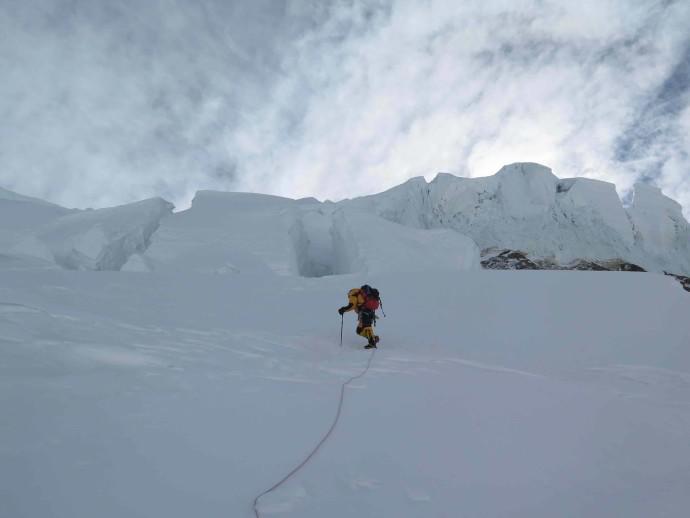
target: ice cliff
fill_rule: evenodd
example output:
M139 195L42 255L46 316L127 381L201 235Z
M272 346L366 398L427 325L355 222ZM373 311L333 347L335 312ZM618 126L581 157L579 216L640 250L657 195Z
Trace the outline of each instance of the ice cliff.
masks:
M632 207L625 209L613 184L584 178L559 179L545 166L529 163L517 163L503 167L496 175L479 178L462 178L442 173L429 183L422 178L416 178L383 193L341 202L343 206L374 213L385 219L424 229L447 228L471 237L484 252L493 248L520 250L535 258L549 259L563 265L578 260L606 261L619 259L640 265L650 271L669 271L690 274L690 231L679 204L663 195L658 189L641 184L636 185Z
M48 222L28 234L21 240L9 248L8 256L55 264L65 269L80 270L119 270L134 252L145 250L149 246L151 237L158 227L161 219L171 214L173 207L169 202L156 198L117 207L70 212Z
M133 255L123 268L129 271L191 271L217 274L260 273L314 277L351 273L371 273L387 271L417 271L428 269L462 270L479 267L479 250L471 240L451 230L443 229L428 231L407 227L370 214L347 209L310 199L298 200L258 194L200 191L196 196L190 209L165 219L154 236L150 247L144 252Z
M172 205L159 198L101 210L73 211L0 189L0 268L51 268L174 272L189 271L219 274L260 273L314 277L329 275L391 271L459 270L479 268L479 256L506 258L502 251L511 251L526 264L577 265L621 261L652 271L690 275L690 229L679 205L652 186L636 184L632 205L625 209L612 183L582 178L558 179L548 167L531 163L518 163L506 166L493 176L469 179L441 173L429 183L418 177L383 193L335 203L310 198L299 200L257 194L199 191L189 210L172 214Z

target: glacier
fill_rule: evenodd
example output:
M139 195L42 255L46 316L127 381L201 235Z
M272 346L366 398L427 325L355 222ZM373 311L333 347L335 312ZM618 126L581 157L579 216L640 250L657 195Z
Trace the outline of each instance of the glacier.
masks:
M247 193L198 192L188 210L173 213L171 204L159 199L94 211L71 211L6 191L0 192L0 268L37 268L145 271L189 271L222 274L267 272L308 277L383 271L416 271L439 268L460 271L479 268L479 259L514 250L539 263L563 268L575 263L604 265L616 261L638 266L648 271L690 276L690 228L678 204L650 185L636 184L631 206L624 207L613 184L586 178L558 179L548 167L531 163L517 163L506 166L493 176L466 179L441 172L430 182L418 177L385 192L335 203Z
M172 213L173 205L158 198L134 203L122 206L95 210L73 211L47 222L8 247L8 256L27 257L35 261L51 262L64 269L81 270L119 270L136 251L142 251L149 247L151 237L158 227L161 219ZM15 210L10 222L19 217L16 213L16 209L25 209L24 204L20 202ZM31 212L35 215L36 209L31 207Z
M602 261L619 260L639 265L650 271L667 271L686 275L690 274L690 229L679 204L663 195L657 188L636 183L632 206L625 209L612 183L584 178L559 179L545 166L529 163L517 163L504 167L494 176L475 178L463 178L441 173L428 183L422 178L413 179L386 192L342 202L347 206L374 213L386 219L419 228L450 228L473 239L482 250L501 249L519 250L536 259L546 259L565 266L577 260Z
M309 277L355 273L375 273L385 271L420 271L431 267L459 271L479 268L479 251L472 240L449 229L439 229L431 232L407 227L360 211L345 209L331 203L320 203L312 199L300 200L258 194L203 191L196 194L190 208L163 220L147 250L132 255L123 267L125 271L195 272L220 274L263 273Z

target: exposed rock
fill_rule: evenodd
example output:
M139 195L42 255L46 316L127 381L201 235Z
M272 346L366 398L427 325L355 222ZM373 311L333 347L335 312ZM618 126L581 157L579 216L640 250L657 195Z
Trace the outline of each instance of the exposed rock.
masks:
M487 269L506 270L521 270L525 269L532 270L544 269L538 265L527 257L524 252L513 250L503 250L487 256L483 256L481 263L483 267Z
M618 259L603 261L594 261L586 259L580 259L564 264L560 264L552 258L546 259L530 257L524 250L494 249L483 250L481 263L484 268L489 269L519 270L523 269L538 270L569 270L592 271L613 271L644 272L647 271L638 265Z
M681 285L685 290L690 292L690 277L679 275L673 274L666 272L663 273L666 275L671 276L675 278Z
M574 270L591 271L608 271L609 269L597 263L592 261L583 260L575 262L572 266L568 267L563 267L562 269Z
M644 272L648 271L636 264L627 262L622 260L606 261L602 263L608 271L640 272Z

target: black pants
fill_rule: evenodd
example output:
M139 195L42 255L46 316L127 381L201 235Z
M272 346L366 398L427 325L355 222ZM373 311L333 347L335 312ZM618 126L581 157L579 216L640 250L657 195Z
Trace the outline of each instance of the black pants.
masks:
M375 311L368 309L361 309L358 314L359 318L359 325L362 327L369 327L373 325L375 321Z
M363 309L358 312L358 325L356 331L358 335L364 336L371 340L375 337L372 326L375 322L376 317L374 310Z

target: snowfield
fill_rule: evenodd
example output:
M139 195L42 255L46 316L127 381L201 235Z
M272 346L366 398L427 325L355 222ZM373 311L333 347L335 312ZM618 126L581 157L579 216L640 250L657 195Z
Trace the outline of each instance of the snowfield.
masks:
M679 205L649 186L638 186L631 207L623 207L613 185L579 178L558 180L545 166L513 163L492 177L467 179L442 174L430 183L418 178L379 195L335 203L252 194L200 191L189 210L173 213L171 204L159 198L100 210L70 210L0 188L0 518L126 518L252 517L254 499L300 464L326 434L336 414L342 385L371 363L368 373L348 384L338 426L310 462L284 484L258 500L258 516L288 518L568 517L685 518L690 514L690 296L666 271L690 274L690 230ZM379 319L380 348L371 354L354 331L354 314L345 314L343 346L338 308L346 303L347 291L368 282L381 291L387 316ZM564 264L573 261L628 261L657 273L481 270L480 252L495 248L496 264L528 263L533 258Z
M598 272L522 272L480 271L336 276L314 279L272 275L237 275L44 271L0 273L0 480L0 515L10 517L250 517L254 497L280 479L309 452L333 420L341 382L363 369L369 355L353 332L354 318L346 314L343 348L339 348L340 319L336 312L349 288L367 281L381 289L387 315L377 326L383 341L366 376L347 389L342 419L330 440L294 479L259 501L260 516L303 517L420 517L687 516L690 505L690 415L690 297L671 278L653 274Z

